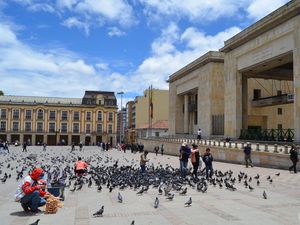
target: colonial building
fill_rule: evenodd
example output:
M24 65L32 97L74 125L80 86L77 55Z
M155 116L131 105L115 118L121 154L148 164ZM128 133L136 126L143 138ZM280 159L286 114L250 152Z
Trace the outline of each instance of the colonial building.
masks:
M103 141L115 144L116 140L116 120L117 109L116 100L114 92L96 91L86 91L83 98L68 98L46 97L13 96L9 95L0 96L0 139L12 142L18 141L22 143L26 141L31 144L40 144L45 142L49 145L53 145L60 144L69 145L73 143L77 144L81 142L87 145L91 145Z
M169 81L170 97L169 130L170 134L196 134L197 129L201 128L204 137L219 135L235 138L253 139L300 142L300 20L300 1L293 0L288 3L226 41L224 47L218 52L209 52L170 76Z

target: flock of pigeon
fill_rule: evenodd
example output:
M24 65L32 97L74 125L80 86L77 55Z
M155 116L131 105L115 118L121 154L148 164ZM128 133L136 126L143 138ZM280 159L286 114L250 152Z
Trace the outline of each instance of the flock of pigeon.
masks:
M120 165L118 160L110 156L109 153L95 154L84 158L89 165L89 170L86 176L75 177L73 165L77 159L78 153L73 151L66 154L50 152L41 152L38 158L32 157L25 157L21 155L11 153L5 160L0 163L0 180L4 185L8 179L15 179L19 181L37 166L42 167L47 175L47 183L56 186L63 185L65 189L69 189L70 193L80 191L85 185L89 188L94 187L95 191L100 192L106 187L109 192L113 192L117 193L116 200L121 204L124 202L121 190L131 190L135 192L138 197L148 192L149 188L156 189L158 196L164 196L167 201L174 201L175 196L186 196L190 189L194 189L201 193L206 193L211 188L216 188L225 189L229 191L235 191L243 186L251 192L263 181L272 184L275 176L280 176L280 172L272 177L270 176L262 180L259 174L253 177L244 172L239 172L236 176L232 170L225 171L215 170L212 178L206 178L202 171L198 177L194 177L190 171L189 175L184 178L181 176L179 168L175 168L169 164L164 165L160 164L156 165L152 164L148 165L146 173L141 173L138 160L132 159L131 161L124 157L125 162ZM103 204L99 210L92 214L93 217L101 217L105 215ZM192 197L187 197L184 207L188 207L192 206ZM156 208L160 208L160 202L158 197L156 197L152 207ZM268 197L266 191L263 191L262 198L267 199ZM64 192L62 192L60 198L65 200ZM38 220L31 225L36 225L40 222ZM130 223L134 225L135 221Z

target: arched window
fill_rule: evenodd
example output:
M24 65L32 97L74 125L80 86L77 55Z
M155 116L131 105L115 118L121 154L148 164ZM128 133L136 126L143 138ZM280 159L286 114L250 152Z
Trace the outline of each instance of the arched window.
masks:
M98 111L98 118L97 116L98 120L98 121L102 121L103 119L102 115L102 111Z
M44 110L42 109L38 109L37 114L37 119L44 119Z

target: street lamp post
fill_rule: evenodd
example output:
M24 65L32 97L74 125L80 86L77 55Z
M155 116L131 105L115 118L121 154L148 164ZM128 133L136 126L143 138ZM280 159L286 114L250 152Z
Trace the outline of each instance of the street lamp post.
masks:
M122 127L123 123L122 125L123 120L123 116L122 105L122 97L124 93L123 91L119 92L116 94L121 95L121 114L120 118L121 116L120 121L120 127L119 142L121 143L122 138L122 134L123 126Z

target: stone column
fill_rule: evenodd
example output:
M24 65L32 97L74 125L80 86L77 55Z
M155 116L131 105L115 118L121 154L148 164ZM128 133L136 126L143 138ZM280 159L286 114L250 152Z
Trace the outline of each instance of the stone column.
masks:
M189 120L188 105L188 95L186 95L188 94L184 95L184 133L188 133L189 131Z
M224 69L224 91L225 89L224 96L225 107L224 120L224 125L225 131L224 136L228 136L234 138L238 138L242 127L242 79L242 75L238 72L237 67L237 61L234 55L230 52L225 54Z
M246 76L242 76L242 129L247 129L247 125L248 109L248 80Z
M294 40L293 61L293 70L294 96L294 102L293 106L294 112L294 123L293 121L294 127L295 135L294 137L296 142L300 142L300 109L299 111L300 103L300 24L298 21L298 25L294 30L293 36Z

